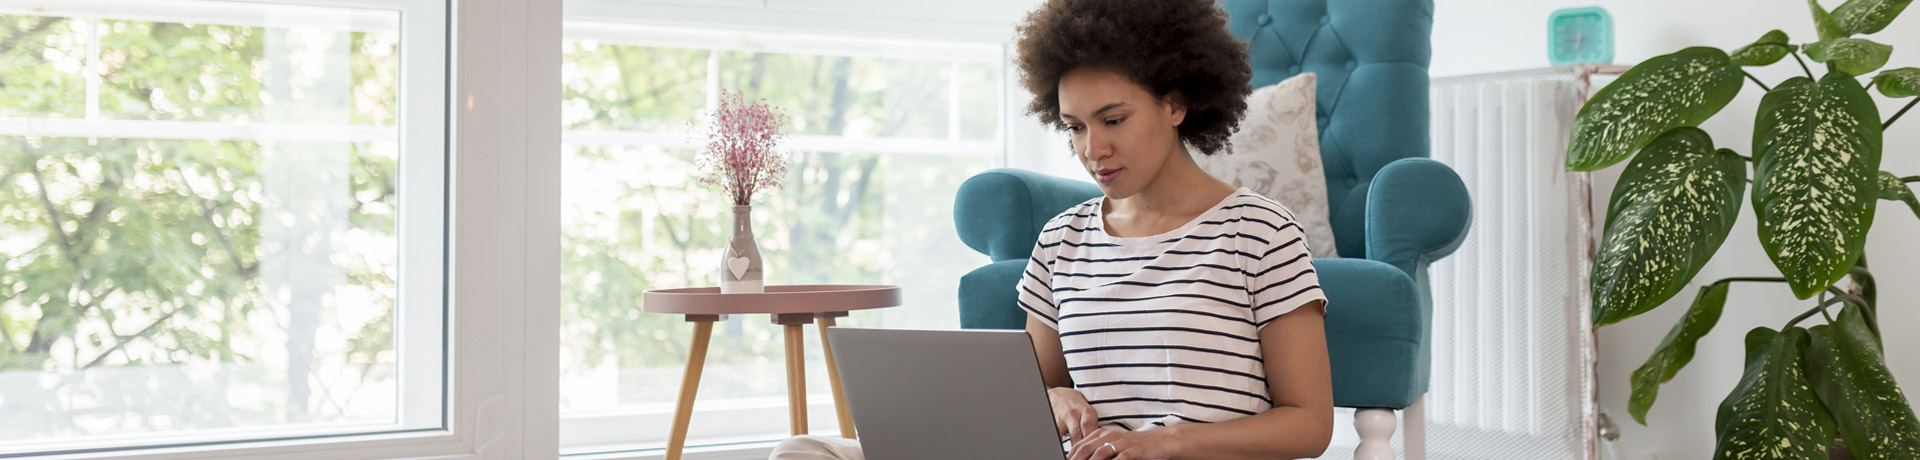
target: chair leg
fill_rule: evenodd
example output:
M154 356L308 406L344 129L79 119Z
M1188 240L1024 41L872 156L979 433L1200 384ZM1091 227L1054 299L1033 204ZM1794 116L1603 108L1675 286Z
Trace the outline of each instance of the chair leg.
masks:
M1426 460L1426 434L1424 402L1426 395L1422 395L1410 406L1402 412L1402 421L1404 425L1403 446L1404 457L1408 460Z
M1394 455L1390 442L1396 423L1394 411L1388 409L1371 408L1357 410L1355 416L1355 426L1361 441L1354 454L1354 460L1394 460Z

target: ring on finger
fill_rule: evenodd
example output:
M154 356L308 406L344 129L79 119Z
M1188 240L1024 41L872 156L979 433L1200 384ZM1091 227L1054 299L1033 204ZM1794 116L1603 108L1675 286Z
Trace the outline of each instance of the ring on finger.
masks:
M1119 449L1110 442L1103 444L1102 448L1107 448L1113 450L1115 456L1119 455Z

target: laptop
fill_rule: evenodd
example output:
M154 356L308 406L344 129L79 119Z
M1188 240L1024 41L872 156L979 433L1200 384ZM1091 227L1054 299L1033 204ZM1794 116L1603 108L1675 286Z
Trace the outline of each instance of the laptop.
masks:
M866 458L877 460L1065 459L1029 334L1023 331L939 331L832 327L827 333Z

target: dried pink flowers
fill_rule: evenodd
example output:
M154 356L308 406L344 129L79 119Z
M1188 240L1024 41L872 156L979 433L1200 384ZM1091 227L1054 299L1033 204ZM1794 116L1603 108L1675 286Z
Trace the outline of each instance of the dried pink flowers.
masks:
M736 205L748 205L756 192L762 189L779 187L787 167L787 156L774 148L787 136L784 131L789 119L779 108L768 105L764 98L748 104L740 91L721 90L718 108L711 115L704 133L707 142L696 163L706 174L699 182L727 193Z

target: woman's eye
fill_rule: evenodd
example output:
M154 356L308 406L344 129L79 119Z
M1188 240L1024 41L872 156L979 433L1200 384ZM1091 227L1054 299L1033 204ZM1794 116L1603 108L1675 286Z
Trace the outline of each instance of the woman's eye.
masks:
M1066 131L1071 132L1078 132L1085 128L1077 125L1067 125L1065 128Z
M1127 118L1118 118L1114 119L1106 120L1106 124L1109 126L1117 126Z

